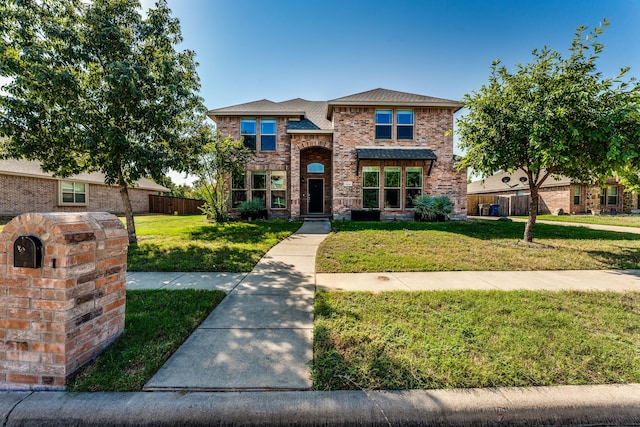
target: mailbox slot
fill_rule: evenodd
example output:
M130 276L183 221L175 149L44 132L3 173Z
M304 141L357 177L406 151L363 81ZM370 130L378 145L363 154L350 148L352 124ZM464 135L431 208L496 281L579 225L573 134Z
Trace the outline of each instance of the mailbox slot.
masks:
M19 236L14 243L14 267L23 268L42 268L42 243L36 236Z

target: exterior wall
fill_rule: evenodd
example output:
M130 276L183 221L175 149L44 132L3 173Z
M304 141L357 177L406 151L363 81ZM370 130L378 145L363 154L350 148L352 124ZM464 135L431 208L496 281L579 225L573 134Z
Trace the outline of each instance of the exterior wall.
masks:
M428 175L429 162L424 162L423 184L423 193L434 195L448 195L454 204L454 216L466 217L466 171L458 172L454 169L453 150L453 136L446 136L446 132L453 127L453 109L429 108L414 108L414 140L401 140L393 139L375 140L375 107L336 107L333 111L334 137L334 196L333 213L336 218L350 217L350 209L362 209L362 197L361 168L365 162L360 163L360 170L353 166L358 164L355 148L364 146L381 147L418 147L431 149L436 155L438 160L434 162L430 175ZM408 211L386 210L382 209L381 217L394 217L400 214L406 216ZM401 165L408 166L410 162L386 162L381 166Z
M89 184L88 197L89 205L81 206L59 206L58 201L59 181L55 179L47 179L6 175L0 175L0 215L15 215L28 212L75 212L92 211L123 212L124 209L118 187L94 184ZM149 194L159 194L155 191L131 188L129 194L134 212L149 212Z
M324 178L324 190L325 196L324 215L332 215L333 183L333 175L332 136L327 134L317 135L306 135L294 134L292 137L292 157L291 161L292 167L291 179L292 185L292 216L305 215L308 213L307 192L307 184L310 177ZM307 165L316 162L324 164L325 168L324 174L307 174ZM301 182L304 177L305 183Z
M270 209L270 191L267 187L267 200L266 202L270 217L281 217L286 218L291 216L291 209L292 191L291 186L294 179L291 175L291 137L286 131L287 119L283 117L276 117L276 151L260 151L259 146L259 138L258 136L257 149L247 168L247 172L256 171L287 171L287 200L289 200L289 207L286 209ZM241 139L240 122L243 117L218 117L216 122L217 128L224 137L230 136L234 139ZM250 194L249 181L249 174L247 174L247 193ZM269 185L269 175L267 172L267 185ZM260 119L260 117L251 116L246 118L255 118ZM271 116L266 116L263 118L274 118Z

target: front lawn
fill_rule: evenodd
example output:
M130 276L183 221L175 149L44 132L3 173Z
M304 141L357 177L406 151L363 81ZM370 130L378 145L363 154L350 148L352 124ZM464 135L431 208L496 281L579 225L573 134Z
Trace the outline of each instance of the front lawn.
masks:
M423 389L586 384L640 383L640 293L585 292L483 291L441 291L443 292L318 293L315 300L314 353L312 368L314 388L318 390L367 389Z
M301 223L283 220L258 221L248 222L208 223L202 215L176 216L158 215L135 216L138 244L130 245L128 255L128 271L177 271L248 272L271 247L297 230Z
M563 215L559 216L549 215L538 215L536 219L540 220L560 222L606 225L630 227L640 227L640 216L600 215L602 216L586 215ZM528 217L516 217L525 219Z
M488 270L501 271L516 270L635 269L640 268L640 234L608 232L577 227L536 224L534 244L530 245L521 243L525 223L475 220L471 221L453 221L442 223L396 222L365 222L333 221L332 232L319 247L316 259L317 272L330 273Z
M224 297L224 292L188 289L180 290L127 290L125 330L118 340L93 362L80 372L78 376L66 386L68 391L140 391L144 385L220 302Z

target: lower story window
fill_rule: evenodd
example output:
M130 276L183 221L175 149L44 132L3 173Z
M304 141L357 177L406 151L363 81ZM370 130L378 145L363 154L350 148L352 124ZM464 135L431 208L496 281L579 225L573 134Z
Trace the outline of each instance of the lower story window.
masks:
M616 186L609 186L607 189L607 204L610 205L617 205L618 199L618 187Z
M421 167L407 167L405 170L405 206L408 210L414 207L413 201L417 197L422 195L423 177L423 172Z
M251 173L251 200L261 199L266 207L266 172L262 171L256 171Z
M235 208L239 206L243 202L247 200L246 179L246 172L236 173L232 178L232 207Z
M87 205L87 184L78 182L66 181L61 181L61 196L60 200L63 205L69 204L78 205Z
M271 201L270 205L272 209L286 209L286 171L271 171L270 185L271 197Z
M580 205L581 187L578 185L574 185L573 188L573 204L576 205Z
M400 196L401 186L401 167L385 167L384 172L384 194L385 208L390 209L399 209L401 206Z
M380 167L363 167L363 207L367 209L375 209L379 208L379 197L380 175Z

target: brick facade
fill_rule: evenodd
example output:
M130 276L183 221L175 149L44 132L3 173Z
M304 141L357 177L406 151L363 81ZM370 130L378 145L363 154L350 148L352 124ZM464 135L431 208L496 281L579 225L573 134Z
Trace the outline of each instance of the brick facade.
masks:
M4 227L0 239L0 389L64 389L67 379L79 368L96 356L120 335L124 329L126 270L128 239L122 222L109 213L30 213L17 216ZM36 268L14 267L14 245L19 236L34 236L40 239L43 253L41 266Z
M60 180L0 174L0 215L11 216L28 212L80 212L87 211L98 212L102 211L111 212L125 212L118 187L95 184L88 184L88 204L84 206L61 206L58 201ZM130 188L129 194L134 212L149 212L149 194L158 194L158 191Z
M247 198L251 198L251 171L267 171L267 184L271 171L287 171L287 210L268 209L270 217L296 217L317 214L338 218L350 218L351 210L363 208L362 167L374 164L369 161L359 161L355 147L378 147L393 148L402 147L425 148L433 151L438 160L389 160L374 163L382 169L389 166L401 166L404 175L405 167L423 167L422 194L439 195L449 195L454 205L454 216L466 217L466 171L457 172L454 167L453 136L446 133L453 128L454 114L460 106L457 102L377 89L369 92L375 96L386 96L394 102L392 109L383 102L378 105L334 105L329 114L326 103L321 113L314 112L313 119L324 127L315 125L305 128L300 127L300 122L309 119L293 112L288 116L285 106L309 104L311 109L316 108L318 103L298 99L284 102L280 105L266 100L210 111L210 115L222 135L241 139L240 123L243 118L256 119L257 135L256 152L247 169ZM412 110L414 115L413 138L406 140L393 139L375 140L375 109ZM260 146L260 122L261 118L276 119L276 151L261 151ZM316 185L321 181L324 189L322 213L315 204L316 212L310 212L311 201L309 193L310 183ZM413 217L413 211L405 207L403 202L400 209L381 209L381 218ZM312 163L321 163L324 167L324 173L307 173L307 166ZM427 107L416 104L417 100L426 103L447 101L443 107ZM397 99L407 99L411 106L405 106ZM267 207L270 208L269 189L267 188Z

